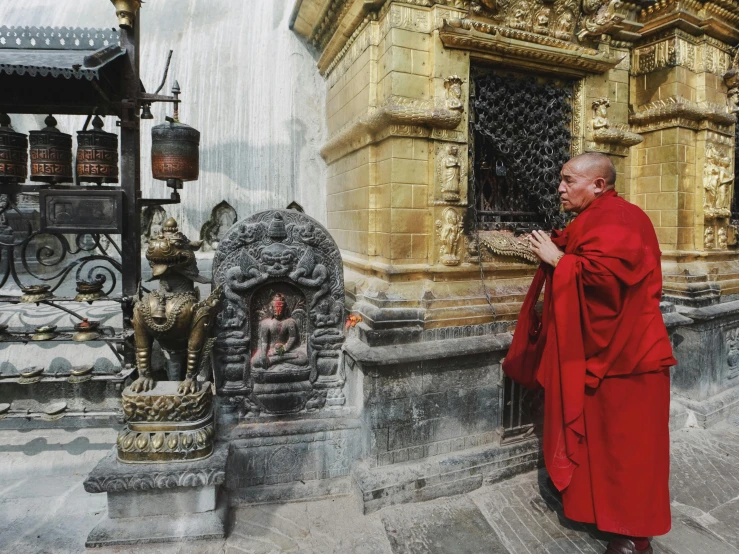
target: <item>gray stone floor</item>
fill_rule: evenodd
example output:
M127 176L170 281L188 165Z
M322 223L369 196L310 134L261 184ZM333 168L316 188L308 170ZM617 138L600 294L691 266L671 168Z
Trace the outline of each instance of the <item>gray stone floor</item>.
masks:
M233 511L230 536L226 541L205 542L90 550L94 553L203 554L220 553L279 554L283 553L328 554L600 554L605 543L592 529L562 519L560 502L548 486L542 471L523 475L502 483L485 486L469 494L419 504L390 507L364 517L350 496L291 504L246 506ZM115 434L111 429L53 430L41 431L0 431L0 553L83 553L86 535L106 513L105 496L85 493L81 485L86 474L112 446ZM708 430L686 428L673 433L672 491L673 497L673 530L653 543L658 554L739 554L739 416Z

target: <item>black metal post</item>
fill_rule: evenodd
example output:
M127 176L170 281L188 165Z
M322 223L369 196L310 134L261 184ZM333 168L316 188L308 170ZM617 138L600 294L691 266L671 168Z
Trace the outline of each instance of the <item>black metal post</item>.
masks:
M140 145L139 98L140 89L139 66L139 35L141 11L137 14L132 30L121 29L121 44L126 50L128 62L122 76L122 89L124 93L125 103L122 110L121 125L121 186L125 196L125 211L123 220L122 245L122 295L133 300L141 277L140 226L140 211L139 200L141 196L140 177ZM123 309L124 331L131 329L132 302L125 302L121 304ZM124 363L135 364L133 344L127 340L124 344Z

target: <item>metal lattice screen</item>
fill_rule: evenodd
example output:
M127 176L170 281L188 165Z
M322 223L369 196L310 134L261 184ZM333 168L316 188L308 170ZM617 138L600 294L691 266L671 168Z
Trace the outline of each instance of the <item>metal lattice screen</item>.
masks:
M573 83L568 81L546 79L508 72L477 68L472 72L470 135L473 141L471 183L477 216L477 226L481 229L521 232L536 228L562 227L566 216L560 212L558 190L560 168L570 158Z

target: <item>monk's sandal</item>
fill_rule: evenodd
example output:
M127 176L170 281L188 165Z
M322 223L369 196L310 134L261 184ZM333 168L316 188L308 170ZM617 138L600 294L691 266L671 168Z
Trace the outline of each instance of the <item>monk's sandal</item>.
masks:
M654 554L651 545L646 549L642 550L637 550L635 544L631 540L624 538L615 538L609 542L608 547L604 554Z

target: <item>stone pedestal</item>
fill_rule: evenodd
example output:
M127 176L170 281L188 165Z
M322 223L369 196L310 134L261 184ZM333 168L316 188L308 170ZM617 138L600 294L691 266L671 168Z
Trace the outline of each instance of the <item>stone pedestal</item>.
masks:
M84 482L85 491L92 493L106 493L108 502L108 516L90 532L86 543L88 547L167 542L224 538L226 533L227 497L220 487L225 481L228 444L218 444L209 458L200 460L175 463L147 463L129 464L118 462L115 448L99 463Z

